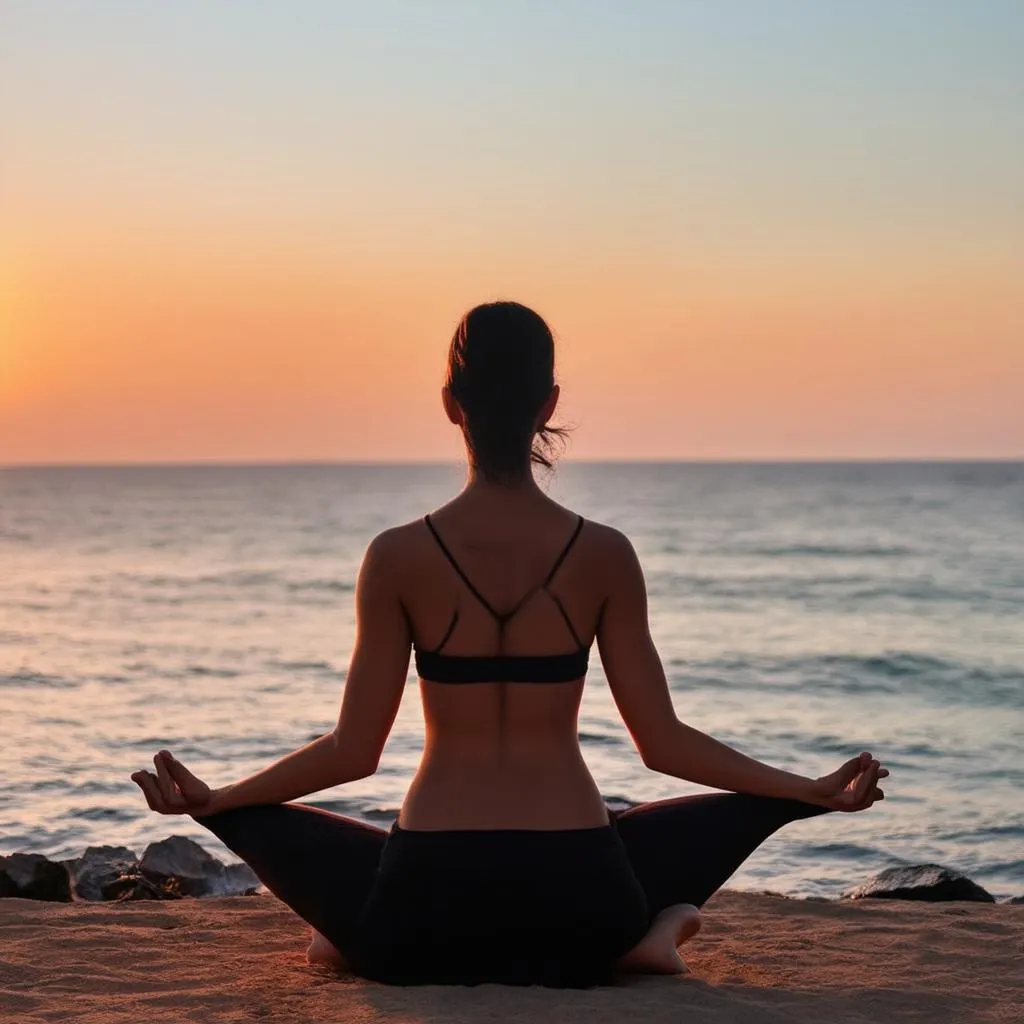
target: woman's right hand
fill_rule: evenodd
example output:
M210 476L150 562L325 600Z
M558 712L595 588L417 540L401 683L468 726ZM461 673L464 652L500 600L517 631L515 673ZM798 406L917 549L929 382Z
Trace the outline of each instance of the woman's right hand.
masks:
M889 772L867 751L846 762L834 772L813 781L808 801L834 811L855 812L869 808L874 802L884 799L884 793L878 786L879 780L889 776Z
M164 750L153 757L155 772L139 771L132 774L131 778L141 789L150 808L162 814L188 814L192 815L209 814L214 811L213 802L214 793L208 785L193 774L168 751Z

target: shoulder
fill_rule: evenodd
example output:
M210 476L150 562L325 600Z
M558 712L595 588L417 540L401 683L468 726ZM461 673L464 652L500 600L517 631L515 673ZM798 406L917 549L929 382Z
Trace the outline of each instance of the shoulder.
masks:
M606 578L610 580L621 579L623 575L630 576L639 571L639 560L634 547L627 535L618 529L593 520L587 520L584 531L591 559L601 567Z
M403 594L409 585L410 573L417 572L422 549L416 538L416 528L423 529L422 524L411 523L385 530L374 537L367 547L359 570L356 590L363 600L396 600L401 603Z
M391 565L405 564L422 549L422 540L425 527L422 518L408 523L389 528L376 535L367 547L365 558L365 563L381 569Z
M613 558L635 557L635 550L632 543L626 534L618 529L594 520L587 519L585 523L585 532L592 550L596 554L603 554Z

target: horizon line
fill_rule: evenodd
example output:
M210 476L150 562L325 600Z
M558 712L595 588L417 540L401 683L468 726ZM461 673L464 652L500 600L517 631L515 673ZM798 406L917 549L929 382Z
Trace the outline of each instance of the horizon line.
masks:
M8 462L0 464L0 472L13 470L96 469L192 469L337 467L342 468L385 468L454 467L465 464L463 460L441 459L249 459L213 459L152 460ZM1024 454L1013 456L909 456L765 457L585 458L567 459L555 465L554 472L562 465L623 466L776 465L956 465L979 464L1012 465L1024 463Z

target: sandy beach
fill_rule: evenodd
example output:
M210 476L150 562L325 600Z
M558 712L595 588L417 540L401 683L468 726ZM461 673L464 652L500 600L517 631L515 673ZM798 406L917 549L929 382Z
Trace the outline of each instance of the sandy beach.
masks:
M484 1021L589 1022L700 1020L709 1024L760 1024L764 1022L1020 1022L1024 1005L1024 907L959 903L927 904L879 901L817 902L725 891L708 904L704 931L686 951L690 973L685 977L636 979L618 987L579 991L500 988L389 988L307 966L303 958L304 925L272 896L112 904L58 904L9 899L0 902L0 1018L16 1022L71 1021L92 1024L182 1022L402 1022L459 1024Z

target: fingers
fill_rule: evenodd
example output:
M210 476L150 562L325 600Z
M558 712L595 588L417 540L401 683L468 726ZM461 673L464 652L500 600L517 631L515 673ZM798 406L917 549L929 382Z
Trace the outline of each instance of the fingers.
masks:
M878 761L870 761L868 766L858 777L851 794L850 803L851 809L856 810L863 809L870 805L871 797L876 788L880 767Z
M144 771L138 771L132 774L131 778L141 789L150 808L159 813L166 813L163 797L155 776L151 773Z
M166 768L172 780L185 792L187 787L192 786L203 785L199 779L194 775L168 751L161 751L159 755L163 760Z
M845 789L865 768L864 755L860 755L845 762L830 778L835 780L840 790Z
M185 801L182 795L178 790L168 770L167 759L170 755L162 752L154 756L153 760L156 771L156 780L165 805L170 808L180 809L184 807Z
M857 811L868 808L873 803L884 798L884 794L878 785L879 780L890 777L889 770L881 767L880 762L868 751L864 751L846 762L833 773L818 780L819 787L824 791L824 805L833 810L846 811Z
M197 777L168 752L161 752L165 765L181 796L181 808L190 812L207 804L211 796L211 791L208 785Z
M172 780L163 757L158 754L154 759L155 772L141 770L132 774L131 778L141 789L150 809L162 814L180 814L185 812L187 801Z
M156 754L153 759L157 784L164 802L168 804L172 802L174 790L174 784L169 774L160 754Z
M878 778L886 778L890 776L890 771L880 766L880 762L876 759L868 752L864 752L855 760L859 762L862 771L873 765L878 769Z

